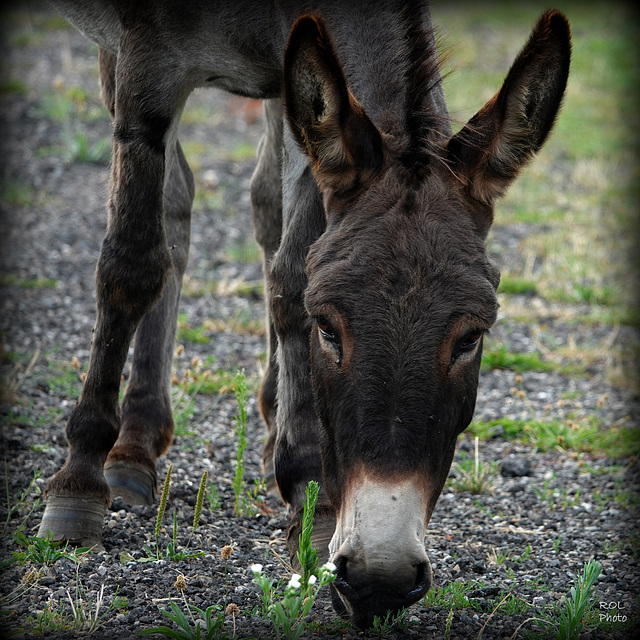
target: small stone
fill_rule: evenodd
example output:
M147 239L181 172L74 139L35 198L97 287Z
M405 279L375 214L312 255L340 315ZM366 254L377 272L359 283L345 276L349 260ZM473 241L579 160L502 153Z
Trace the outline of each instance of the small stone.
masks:
M472 566L472 570L477 574L484 574L486 571L486 567L484 563L480 561L475 561Z
M521 477L530 475L531 471L531 463L528 457L515 454L510 454L502 460L500 472L503 477Z

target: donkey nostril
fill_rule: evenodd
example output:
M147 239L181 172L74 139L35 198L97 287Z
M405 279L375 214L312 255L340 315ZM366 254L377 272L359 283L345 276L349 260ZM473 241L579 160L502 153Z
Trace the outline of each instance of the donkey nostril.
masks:
M432 579L430 565L428 562L423 562L417 565L417 570L416 579L413 587L407 596L408 600L416 601L428 592L431 585Z
M336 578L333 583L333 586L343 595L350 600L353 600L356 596L356 594L351 586L349 585L347 577L347 563L348 561L346 557L342 556L336 560Z

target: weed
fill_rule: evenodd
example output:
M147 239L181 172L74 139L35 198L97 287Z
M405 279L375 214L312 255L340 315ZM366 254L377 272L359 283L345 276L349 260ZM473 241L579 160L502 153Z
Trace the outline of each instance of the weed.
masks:
M317 551L313 548L311 540L313 516L315 512L318 490L318 484L312 481L307 485L306 498L303 510L303 528L299 538L299 546L298 559L301 565L302 574L294 573L288 583L280 600L275 600L278 594L273 581L262 574L262 566L256 563L249 568L254 575L253 582L259 586L261 593L262 611L268 615L278 635L282 635L288 640L297 640L305 631L307 618L320 588L329 584L335 580L335 565L328 563L317 569Z
M18 392L35 365L40 353L39 349L36 349L27 365L24 368L20 358L12 352L5 352L0 346L0 364L13 364L12 371L2 371L0 375L0 402L13 403ZM9 411L9 417L14 412Z
M77 125L73 127L67 126L63 127L62 136L63 145L62 150L63 159L68 163L78 162L96 164L106 164L109 160L111 156L111 142L110 138L102 138L93 143L90 142L84 130Z
M473 583L461 582L454 582L442 587L433 586L421 601L422 606L427 607L434 607L456 609L465 609L473 606L473 600L469 598L469 593L477 586Z
M258 244L255 241L251 240L235 244L227 248L226 253L227 262L239 262L245 264L253 264L261 261L262 257L262 251Z
M148 544L143 547L146 556L137 560L139 562L149 562L161 559L159 539L162 528L162 523L166 510L170 488L173 465L169 465L165 479L157 514L154 532L155 546L155 553ZM174 509L172 516L172 530L171 539L164 552L164 557L175 562L204 555L204 552L199 551L195 552L179 551L177 539L178 535L177 515ZM199 523L206 486L207 472L204 472L197 496L192 531L187 542L187 548L191 541L193 534ZM137 561L129 554L121 555L121 561Z
M513 557L513 562L520 564L524 563L524 562L530 558L532 553L532 549L531 545L527 545L522 555Z
M372 632L380 637L383 637L393 631L405 628L408 625L405 618L406 608L401 608L398 612L394 613L388 610L386 617L382 618L378 616L374 616L372 628Z
M545 478L542 489L536 486L531 487L540 500L546 503L553 510L559 508L564 511L570 506L574 506L580 503L580 488L578 487L572 497L566 489L561 489L553 488L549 478ZM550 480L555 480L555 473L553 473Z
M173 468L173 464L170 464L166 474L158 510L154 532L156 547L156 552L158 549L158 541L163 518L166 510L170 488L171 477Z
M504 596L500 602L495 608L496 611L499 610L504 614L509 616L513 616L525 613L533 608L526 600L511 593L509 593Z
M208 472L204 470L197 495L191 534L187 543L189 547L193 534L199 525L201 515L206 491L208 476Z
M319 492L319 487L318 483L314 481L310 481L307 486L306 491L306 497L303 508L303 515L302 530L299 537L299 549L297 553L297 558L300 565L302 576L302 583L304 588L308 588L310 576L315 573L317 566L317 552L313 547L311 538L313 527L313 520Z
M219 491L217 487L210 482L207 488L207 497L209 504L209 510L213 511L217 510L221 504L221 500Z
M493 548L487 553L487 559L490 564L495 564L500 567L510 558L510 553L507 551L503 551L499 549Z
M265 324L262 318L257 319L253 317L251 310L245 307L239 307L231 315L225 318L220 318L210 321L209 325L212 330L218 331L231 332L246 335L265 335Z
M490 491L493 477L497 474L497 464L494 462L490 464L479 461L478 442L478 437L476 436L474 442L474 455L473 459L468 459L465 453L461 451L462 461L459 463L454 463L452 467L455 475L451 482L452 487L457 491L478 494Z
M82 560L82 556L89 551L89 547L79 547L72 550L68 550L68 541L62 548L62 541L53 539L51 532L47 533L46 537L42 537L32 536L28 538L19 530L13 536L16 542L24 550L13 552L13 559L4 561L0 566L4 566L17 562L20 566L29 563L50 566L54 565L59 559L65 559L77 564Z
M77 398L80 394L82 386L83 372L73 359L71 362L50 360L47 367L48 376L43 382L54 394L67 398Z
M445 629L444 640L449 640L451 636L451 632L454 612L453 608L451 608L448 613L445 625Z
M81 632L87 635L91 635L103 625L105 619L112 611L126 608L128 603L126 598L118 597L117 591L105 609L104 583L93 600L82 585L76 570L75 588L73 594L67 588L65 592L70 608L66 609L62 601L56 601L52 593L42 611L37 612L35 617L29 616L25 619L32 625L31 630L44 634L54 632L58 630L71 630Z
M192 359L189 367L184 372L181 379L174 375L173 384L179 389L173 391L174 405L179 402L186 404L187 410L192 404L197 394L210 395L234 392L239 382L238 371L232 371L211 368L215 361L214 356L209 356L203 361L197 356ZM177 351L179 356L183 353L184 348L180 345ZM188 412L190 418L193 411ZM248 387L248 380L244 383Z
M528 294L535 294L537 291L537 285L534 281L522 278L513 277L509 277L502 275L498 289L498 294L515 294L519 295Z
M189 394L181 388L172 389L171 395L172 397L172 407L174 422L174 437L191 436L195 434L188 426L195 412L195 393Z
M244 369L236 374L234 389L236 399L238 406L238 412L235 417L235 435L237 444L236 455L236 462L234 476L232 483L235 498L234 503L234 511L237 516L255 514L259 491L263 488L265 482L255 482L253 492L246 489L244 477L245 472L244 455L248 442L246 437L248 393Z
M227 157L229 162L236 162L238 163L249 160L254 160L257 152L254 146L246 142L240 142L228 153Z
M518 372L533 371L552 371L557 368L553 363L543 362L538 352L526 353L516 353L509 351L507 345L489 345L484 348L482 358L482 362L481 366L482 370L501 369L507 369Z
M466 432L483 439L489 438L497 427L501 427L501 434L504 438L518 440L526 444L531 444L543 451L558 449L565 451L573 451L589 453L595 453L616 459L636 455L640 441L640 432L637 428L620 425L606 425L598 417L589 416L564 420L515 419L505 418L497 420L472 422Z
M237 516L244 511L243 507L244 487L244 473L245 469L244 460L244 453L247 446L246 430L247 416L246 408L247 400L246 380L243 372L238 374L238 384L235 391L235 395L238 406L238 412L235 417L236 422L236 426L235 430L237 442L236 459L236 464L233 482L233 487L235 498L235 503L234 510Z
M17 602L21 600L37 585L42 573L40 570L28 570L24 575L21 581L10 592L6 593L0 594L0 620L11 614L11 607Z
M182 342L190 342L200 344L207 344L210 340L208 336L206 335L204 326L194 327L190 327L186 321L186 314L181 312L178 321L177 339Z
M582 574L574 579L574 585L570 590L570 597L565 599L564 608L559 613L555 640L574 640L578 638L582 630L583 624L583 619L588 611L592 606L590 599L593 593L594 585L602 570L602 566L599 562L592 560L585 564Z
M33 204L35 197L35 192L33 187L28 183L12 179L5 179L0 189L0 201L12 207L27 207ZM2 279L3 284L8 284L7 280L10 276L5 275Z
M173 622L177 629L164 625L143 630L138 632L139 635L159 634L178 640L222 640L229 636L223 631L225 616L220 605L211 605L205 611L193 605L189 605L183 593L183 599L189 618L185 615L177 604L170 600L169 605L171 610L159 610L163 615ZM198 615L198 620L194 616L194 612Z
M15 78L5 78L0 81L0 95L4 96L13 95L27 95L29 90L28 86L23 82Z
M126 608L127 604L126 598L119 598L116 593L107 607L101 614L104 602L104 583L96 595L95 602L91 602L81 585L80 581L76 577L76 582L75 597L72 597L68 589L66 591L68 599L70 603L73 623L71 628L82 631L88 635L94 633L102 624L104 620L109 614L113 610Z

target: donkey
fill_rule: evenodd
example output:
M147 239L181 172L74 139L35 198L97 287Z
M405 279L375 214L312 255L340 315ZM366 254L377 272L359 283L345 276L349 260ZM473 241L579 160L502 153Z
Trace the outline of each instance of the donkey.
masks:
M264 252L269 358L258 401L269 432L262 459L292 514L287 546L295 554L306 484L313 479L322 484L315 524L316 541L338 568L333 597L336 609L361 627L422 597L433 582L424 544L425 530L449 471L458 435L467 427L474 412L483 336L496 319L499 272L486 255L485 244L496 200L545 141L559 110L570 67L570 28L563 14L550 10L541 17L497 94L454 136L445 104L434 34L427 2L415 0L312 0L208 2L201 0L54 0L63 15L98 45L103 98L113 120L113 150L107 227L96 269L97 315L85 388L67 423L68 459L49 483L40 534L93 544L100 542L104 509L114 494L134 503L152 503L156 489L156 460L171 445L173 425L169 389L178 300L188 252L193 179L177 139L177 127L185 101L194 87L209 86L265 101L266 129L251 187L256 237ZM118 405L119 382L130 342L135 337L133 365L121 409Z

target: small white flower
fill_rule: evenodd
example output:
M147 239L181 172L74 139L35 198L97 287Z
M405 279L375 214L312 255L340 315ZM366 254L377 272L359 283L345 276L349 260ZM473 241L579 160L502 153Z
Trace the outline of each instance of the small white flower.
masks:
M337 567L336 566L335 564L329 561L323 565L323 568L333 573L334 572L335 572Z
M317 578L314 574L310 575L308 579L308 583L311 587L313 585L317 582Z
M259 574L262 572L263 566L260 564L252 564L249 568L251 572L255 574Z
M287 586L292 588L299 589L301 585L300 586L300 581L301 577L300 574L293 574Z

